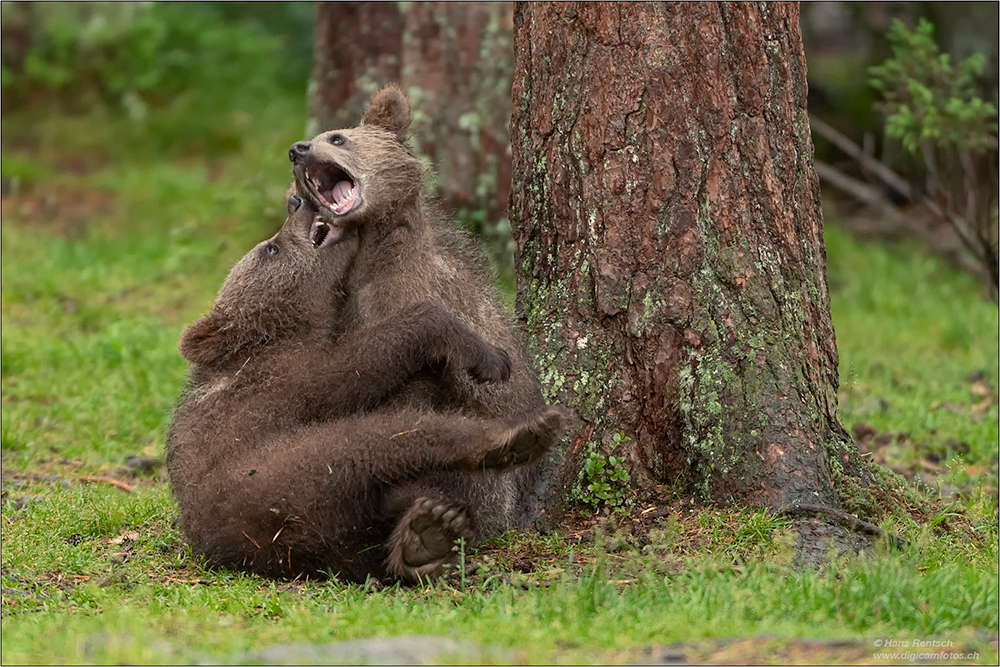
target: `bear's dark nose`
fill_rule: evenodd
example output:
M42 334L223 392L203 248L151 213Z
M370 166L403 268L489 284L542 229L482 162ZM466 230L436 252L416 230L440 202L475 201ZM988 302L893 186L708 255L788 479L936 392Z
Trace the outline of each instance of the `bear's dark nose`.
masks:
M292 145L289 150L289 157L290 161L295 162L299 161L309 156L312 152L312 145L310 142L300 141Z

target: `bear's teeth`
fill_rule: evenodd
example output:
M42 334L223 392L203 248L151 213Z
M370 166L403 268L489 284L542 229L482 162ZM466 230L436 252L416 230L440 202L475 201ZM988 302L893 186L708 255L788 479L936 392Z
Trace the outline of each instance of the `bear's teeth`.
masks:
M320 182L307 171L306 170L305 176L307 183L314 189L319 192L321 187Z

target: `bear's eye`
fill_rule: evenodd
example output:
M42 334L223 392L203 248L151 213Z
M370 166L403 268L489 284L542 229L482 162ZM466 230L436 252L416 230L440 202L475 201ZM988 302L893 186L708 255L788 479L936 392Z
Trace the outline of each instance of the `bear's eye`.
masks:
M278 254L279 250L278 246L274 243L270 243L265 246L265 251L268 256L274 256Z
M329 142L334 145L337 146L343 145L345 141L343 135L335 134L330 137Z

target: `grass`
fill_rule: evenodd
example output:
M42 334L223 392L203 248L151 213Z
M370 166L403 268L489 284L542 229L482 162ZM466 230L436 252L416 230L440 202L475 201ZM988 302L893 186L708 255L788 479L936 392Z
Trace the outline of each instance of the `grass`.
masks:
M915 543L905 552L881 550L871 559L833 561L824 573L796 571L784 520L756 510L672 505L667 516L631 533L627 517L595 520L593 541L569 539L566 531L543 535L508 534L466 558L479 571L426 586L404 588L309 582L281 583L207 568L189 552L174 522L177 511L161 472L139 475L135 493L78 481L84 475L121 475L127 456L160 457L172 407L187 371L175 348L181 329L208 308L231 263L281 224L288 170L283 151L301 135L302 100L286 92L217 110L186 125L190 104L151 113L144 125L101 111L78 116L13 113L4 117L2 263L2 452L3 456L2 655L3 663L244 662L247 652L290 641L318 643L394 635L443 635L496 648L486 661L575 663L634 662L648 658L647 648L681 642L703 660L718 654L691 642L771 635L758 659L769 660L796 638L854 641L862 658L871 659L872 638L945 638L980 652L977 662L996 662L998 599L996 500L998 322L996 305L980 300L974 281L912 247L858 242L832 224L826 229L833 312L841 358L841 418L846 427L862 422L890 439L871 451L916 480L934 465L934 478L961 491L924 526L899 518L890 527ZM522 574L515 564L526 553L535 564ZM187 128L183 146L169 140L178 127ZM837 655L811 648L814 661Z
M925 531L918 547L904 553L880 552L874 559L836 562L837 577L793 570L780 548L774 558L742 563L704 556L680 559L676 572L664 572L664 560L652 550L628 550L602 555L600 547L579 574L565 570L509 583L493 578L468 587L443 582L431 587L368 590L363 586L328 583L282 584L231 573L206 571L189 557L171 523L174 510L165 486L151 486L134 498L105 486L55 486L44 490L44 499L13 515L5 512L3 662L171 663L205 661L241 662L247 651L292 640L317 643L390 635L443 635L492 646L500 658L567 664L597 662L636 648L709 638L757 635L822 639L869 637L941 637L980 649L986 662L989 648L976 629L996 630L997 572L983 564L996 560L996 549L964 563L933 542L938 539ZM748 524L761 519L747 514Z
M884 462L913 478L913 468L939 468L941 482L970 491L981 483L995 493L998 433L998 308L982 299L972 277L946 267L942 261L907 245L889 245L855 240L834 225L826 234L833 314L840 356L840 419L847 429L859 422L894 438L877 453Z
M165 485L149 485L133 497L106 486L35 484L25 489L43 496L21 511L4 511L4 663L91 662L173 663L206 660L238 663L244 652L292 639L317 643L384 635L445 635L519 652L526 662L596 662L616 651L696 639L767 634L786 637L837 638L892 636L943 637L977 645L976 627L996 630L997 584L995 540L986 552L959 558L928 529L918 536L918 547L904 553L881 552L873 559L835 563L837 577L792 570L787 549L777 548L773 557L744 562L703 556L677 559L675 572L656 549L672 550L671 538L651 549L627 549L608 554L598 545L581 572L543 573L511 585L494 578L466 588L454 584L370 591L361 586L332 583L282 584L231 573L207 571L189 556L171 522L175 510ZM757 543L746 535L764 520L759 513L743 513L737 539ZM724 517L702 511L693 521L710 529ZM673 541L688 532L675 523Z

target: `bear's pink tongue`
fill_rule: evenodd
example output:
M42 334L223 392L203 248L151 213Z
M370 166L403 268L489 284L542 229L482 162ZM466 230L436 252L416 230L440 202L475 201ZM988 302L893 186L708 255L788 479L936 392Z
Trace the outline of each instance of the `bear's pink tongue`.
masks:
M350 181L345 180L337 183L332 190L332 195L335 205L340 206L352 199L351 195L352 185Z

